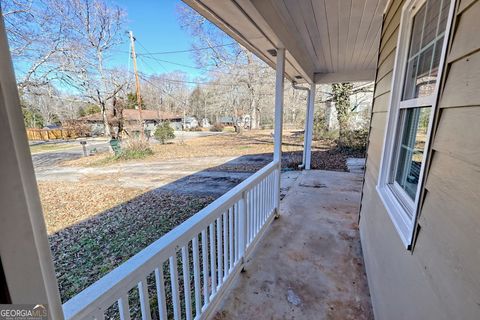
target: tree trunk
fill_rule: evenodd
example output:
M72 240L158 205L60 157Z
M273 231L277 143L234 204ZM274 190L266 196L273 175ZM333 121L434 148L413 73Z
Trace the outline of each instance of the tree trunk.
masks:
M253 98L250 105L251 120L250 121L250 129L257 129L257 125L256 127L257 121L257 115L256 110L257 112Z
M332 92L334 97L335 105L337 112L337 118L339 126L339 139L338 143L340 147L348 146L348 125L350 114L350 97L352 94L353 84L349 83L332 84Z
M108 117L105 103L102 102L101 105L101 110L104 126L104 135L107 137L111 137L111 133L110 126L108 119Z

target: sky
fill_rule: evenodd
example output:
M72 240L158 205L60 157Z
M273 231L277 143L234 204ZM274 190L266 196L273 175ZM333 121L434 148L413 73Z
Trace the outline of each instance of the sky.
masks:
M112 0L127 12L128 30L132 30L137 41L135 45L137 56L137 62L139 71L146 74L171 72L178 70L186 72L192 80L202 74L202 70L174 65L170 63L163 62L159 62L150 58L141 57L141 53L147 53L184 50L188 50L192 48L192 38L187 31L182 29L178 19L177 6L187 6L179 0ZM112 57L112 65L128 67L129 59L129 50L130 44L127 33L125 33L125 42ZM196 66L191 52L186 53L181 53L154 55L158 59L165 60L189 66ZM133 68L130 60L130 71Z

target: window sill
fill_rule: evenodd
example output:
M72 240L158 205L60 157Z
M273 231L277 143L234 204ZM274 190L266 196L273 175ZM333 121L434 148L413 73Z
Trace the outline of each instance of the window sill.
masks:
M410 219L408 213L398 200L388 185L377 185L376 189L392 221L394 226L398 233L402 242L407 250L410 250L413 235L414 221Z

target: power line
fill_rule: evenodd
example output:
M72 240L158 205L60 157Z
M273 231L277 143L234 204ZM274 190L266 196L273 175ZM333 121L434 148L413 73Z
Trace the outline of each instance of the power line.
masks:
M182 80L165 78L160 76L159 80L174 83L194 84L198 86L203 85L208 86L231 87L236 87L240 85L237 83L219 83L205 82ZM147 66L151 69L151 71L155 72L155 68L154 68L143 58L150 58L157 62L167 73L169 71L165 67L161 62L165 62L180 65L180 64L160 59L153 57L153 55L141 42L136 39L137 44L144 49L147 54L143 54L137 53L137 57ZM142 77L142 79L151 84L153 84L150 81L146 80L145 76ZM272 94L261 93L258 95L266 96ZM182 65L189 67L197 69L197 67ZM228 74L232 75L232 73L224 73ZM225 44L221 46L226 46ZM231 45L236 43L232 43Z
M177 83L194 84L200 86L198 85L216 86L227 87L238 86L238 83L218 83L206 82L192 81L184 80L172 79L161 77L158 78L162 81ZM141 57L142 62L146 64L151 70L155 72L155 69L142 58Z
M150 56L151 57L156 60L151 54L146 47L137 40L137 42ZM164 65L158 61L157 61L162 68L167 72L168 72L168 71ZM141 54L136 55L138 56Z
M161 91L165 94L169 96L175 100L179 102L185 106L188 107L188 105L183 101L174 96L169 93L164 89L158 86L151 81L145 76L141 74L139 74L139 77L143 80L148 83L155 88Z
M198 85L217 86L226 87L239 86L239 84L237 83L221 83L203 82L195 81L181 80L165 78L164 79L163 77L159 79L169 82L179 83L194 84ZM137 58L138 56L142 62L149 67L151 71L155 72L155 68L154 68L146 61L145 61L144 57L139 57L139 54L137 54ZM162 64L160 64L164 69L164 70L168 72ZM233 75L232 73L224 73L227 74ZM153 59L156 60L158 59Z
M178 63L166 60L156 58L153 55L146 47L137 40L137 43L144 49L147 54L137 54L137 57L141 55L147 58L149 58L155 61L167 72L169 72L168 71L163 64L163 62L175 65L193 69L204 70L208 72L213 72L222 74L233 75L233 73L230 73L218 70L214 70L205 68L192 66Z
M199 67L183 64L166 60L160 59L157 58L152 56L145 55L141 58L149 58L154 60L160 63L161 62L183 67L188 68L199 70L203 70L209 72L224 74L229 75L237 75L234 73L224 71L211 69L204 67Z
M229 44L224 44L220 45L205 47L190 49L181 50L171 51L153 52L149 54L156 55L173 54L177 53L196 52L194 51L206 50L220 47L224 47L228 46L237 45L237 43L227 43ZM144 54L138 54L138 56L142 55Z

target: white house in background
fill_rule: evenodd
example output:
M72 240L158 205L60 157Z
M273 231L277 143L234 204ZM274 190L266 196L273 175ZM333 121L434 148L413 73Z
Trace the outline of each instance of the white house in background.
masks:
M185 117L182 122L183 122L184 129L188 129L197 128L199 125L198 120L194 117Z
M208 118L203 118L201 121L201 127L206 128L210 128L211 126L211 125Z
M188 319L204 319L209 317L226 294L248 258L259 258L251 255L254 245L270 233L268 226L279 213L284 80L303 82L309 89L305 141L305 168L309 170L315 84L352 81L375 81L374 98L359 221L361 243L375 318L380 320L421 319L447 320L480 319L480 43L480 0L463 0L183 0L276 70L274 156L271 163L201 211L63 305L60 300L25 131L3 23L0 24L0 131L2 162L0 169L0 250L2 266L0 270L0 292L16 303L47 303L52 319L104 319L106 309L113 304L118 308L121 319L131 319L127 293L134 288L138 289L142 319L150 319L150 298L146 278L151 274L155 275L159 301L164 301L164 271L171 280L174 318L179 320L184 302ZM180 288L177 258L180 254L185 269L192 257L194 270L184 269L185 280L192 273L196 305L192 311L191 295L180 295L180 290L190 293L190 287ZM228 231L235 249L233 256L214 245L216 237L223 240L221 230ZM325 291L319 286L303 293L312 302ZM257 310L259 319L269 318L269 306ZM318 252L318 259L328 259L328 248ZM166 318L166 305L159 303L160 317ZM312 204L306 201L298 205L315 210ZM166 261L171 265L168 270L157 267ZM260 212L263 219L251 221ZM263 211L257 211L259 202L263 204ZM301 264L301 255L293 263Z

